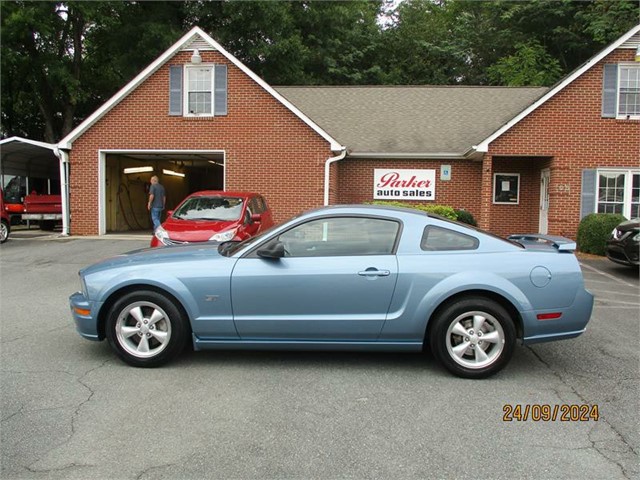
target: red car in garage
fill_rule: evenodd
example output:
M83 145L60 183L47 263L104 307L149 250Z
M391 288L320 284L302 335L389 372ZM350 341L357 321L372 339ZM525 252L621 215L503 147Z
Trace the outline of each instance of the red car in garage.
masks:
M272 214L263 196L257 193L222 191L209 191L198 191L186 197L173 211L168 211L168 216L164 223L155 231L151 241L151 247L212 241L221 242L232 240L243 240L259 233L273 226Z

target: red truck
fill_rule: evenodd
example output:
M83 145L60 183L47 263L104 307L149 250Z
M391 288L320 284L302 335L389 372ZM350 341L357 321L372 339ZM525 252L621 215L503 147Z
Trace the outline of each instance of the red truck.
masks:
M44 194L51 191L50 185L58 181L54 178L28 178L22 175L16 175L11 178L5 187L3 197L4 206L3 211L9 214L11 224L16 224L22 220L37 221L42 230L53 230L58 222L62 221L62 209L61 194ZM27 195L28 190L32 192Z
M33 193L25 196L23 203L23 207L22 220L33 220L38 221L42 230L53 230L58 222L62 221L62 202L61 195L41 194Z

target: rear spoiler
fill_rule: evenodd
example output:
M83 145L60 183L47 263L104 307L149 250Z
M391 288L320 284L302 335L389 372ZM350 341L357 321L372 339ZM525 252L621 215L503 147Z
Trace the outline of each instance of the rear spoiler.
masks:
M538 248L545 249L552 247L561 252L571 252L576 250L577 248L576 242L570 239L564 237L539 234L517 234L506 237L510 240L515 241L521 244L526 248Z

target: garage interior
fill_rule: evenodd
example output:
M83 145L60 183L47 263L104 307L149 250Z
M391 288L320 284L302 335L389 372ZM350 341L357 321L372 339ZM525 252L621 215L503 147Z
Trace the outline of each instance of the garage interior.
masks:
M167 211L172 210L189 194L201 190L224 190L225 152L209 153L132 153L110 153L106 155L105 190L105 209L106 233L115 233L149 231L152 227L147 202L151 176L157 175L160 183L164 186L167 198L164 219Z

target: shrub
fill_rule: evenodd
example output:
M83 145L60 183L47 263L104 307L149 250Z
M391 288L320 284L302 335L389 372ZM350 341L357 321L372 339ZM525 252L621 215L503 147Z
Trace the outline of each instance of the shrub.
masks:
M376 205L407 208L412 208L429 213L435 214L453 220L457 220L457 216L455 210L451 207L442 205L424 204L408 204L396 201L374 201L368 203Z
M599 255L604 255L605 251L606 241L609 237L613 229L620 223L626 220L625 216L618 214L603 214L595 213L590 214L583 218L579 225L577 235L577 246L579 251Z
M471 213L463 209L456 209L455 212L457 216L457 220L460 222L473 226L477 226L477 223L475 219Z

